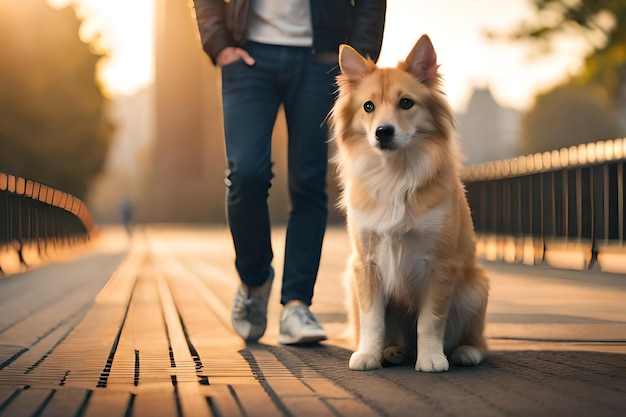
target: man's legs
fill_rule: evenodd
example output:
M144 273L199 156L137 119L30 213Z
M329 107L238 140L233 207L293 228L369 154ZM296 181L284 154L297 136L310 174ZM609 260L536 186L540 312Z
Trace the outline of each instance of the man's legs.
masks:
M299 77L290 83L284 99L289 141L288 159L289 177L289 192L292 206L287 231L281 303L285 304L291 300L298 300L309 306L311 302L319 266L322 244L327 221L328 205L326 180L328 156L328 130L324 121L334 101L335 81L337 70L335 64L326 64L316 61L310 51L301 56L298 63Z
M236 267L241 279L247 286L256 287L262 285L272 272L270 264L273 256L270 237L270 222L267 201L268 193L273 175L271 168L271 136L280 101L274 88L273 75L270 68L272 58L268 56L262 45L250 44L246 46L256 61L255 66L249 67L241 60L222 68L222 87L224 114L224 127L229 171L226 181L228 187L227 198L227 215L236 253Z
M273 65L275 48L250 43L246 47L257 63L250 67L240 60L222 69L222 85L226 147L229 169L226 183L228 187L227 202L227 214L236 254L236 267L242 282L235 295L232 306L231 320L234 330L246 341L254 342L265 333L267 322L267 306L274 274L271 264L272 254L270 234L271 230L267 202L268 193L273 175L271 168L271 135L280 102L274 83L275 71Z
M326 226L328 206L326 184L328 152L327 147L328 135L324 120L333 103L334 80L333 65L324 64L314 61L310 50L305 49L291 55L292 77L286 85L284 96L285 111L288 128L288 178L291 209L287 230L281 302L284 306L281 317L278 341L282 344L304 344L322 341L328 337L309 309L319 266L322 244Z

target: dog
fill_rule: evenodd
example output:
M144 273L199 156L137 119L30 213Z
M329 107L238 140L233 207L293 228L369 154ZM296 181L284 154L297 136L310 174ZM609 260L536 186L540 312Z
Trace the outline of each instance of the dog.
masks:
M450 363L468 366L479 365L488 351L483 333L489 286L487 278L475 259L475 236L469 208L459 174L461 163L455 116L442 90L435 49L428 35L422 35L406 59L394 68L381 68L348 45L342 44L339 51L340 73L337 77L338 94L329 115L331 140L336 142L337 152L335 156L341 193L339 205L345 212L352 250L346 273L350 319L354 326L357 349L350 357L349 366L352 370L371 370L416 359L415 370L425 372L447 372Z

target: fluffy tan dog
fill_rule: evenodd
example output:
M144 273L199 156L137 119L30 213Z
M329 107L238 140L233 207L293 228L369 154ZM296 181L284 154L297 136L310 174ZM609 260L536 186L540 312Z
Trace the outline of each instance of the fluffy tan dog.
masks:
M338 149L336 159L343 190L341 204L345 210L353 251L346 273L351 294L351 317L355 326L358 349L351 356L349 365L352 370L373 370L387 363L401 363L409 357L416 358L415 370L427 372L448 371L449 363L474 366L482 361L487 350L483 332L488 293L488 281L475 261L475 240L472 222L463 187L459 179L460 157L458 149L455 117L441 89L435 50L427 35L420 38L407 58L395 68L380 68L345 44L339 49L341 73L338 77L339 95L329 118Z

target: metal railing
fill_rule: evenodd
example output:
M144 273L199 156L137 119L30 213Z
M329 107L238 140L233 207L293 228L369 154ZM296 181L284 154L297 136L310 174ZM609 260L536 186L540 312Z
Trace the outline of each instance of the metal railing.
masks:
M511 159L491 162L467 167L462 174L478 238L478 254L490 259L502 259L512 262L536 263L545 261L549 264L580 269L591 267L596 260L602 269L614 272L626 272L626 247L624 243L626 228L624 213L626 139L616 139L585 144Z
M48 245L71 244L87 241L94 225L92 216L83 202L79 199L67 193L27 179L0 172L0 249L9 247L16 250L21 262L25 263L22 251L25 245L36 245L38 249L45 249Z

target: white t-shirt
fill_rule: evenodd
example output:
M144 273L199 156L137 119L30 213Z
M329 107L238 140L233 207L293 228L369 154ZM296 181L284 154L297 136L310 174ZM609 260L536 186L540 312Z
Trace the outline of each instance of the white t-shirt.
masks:
M312 29L309 0L250 0L250 14L248 18L248 39L255 42L278 45L299 46L312 46Z

